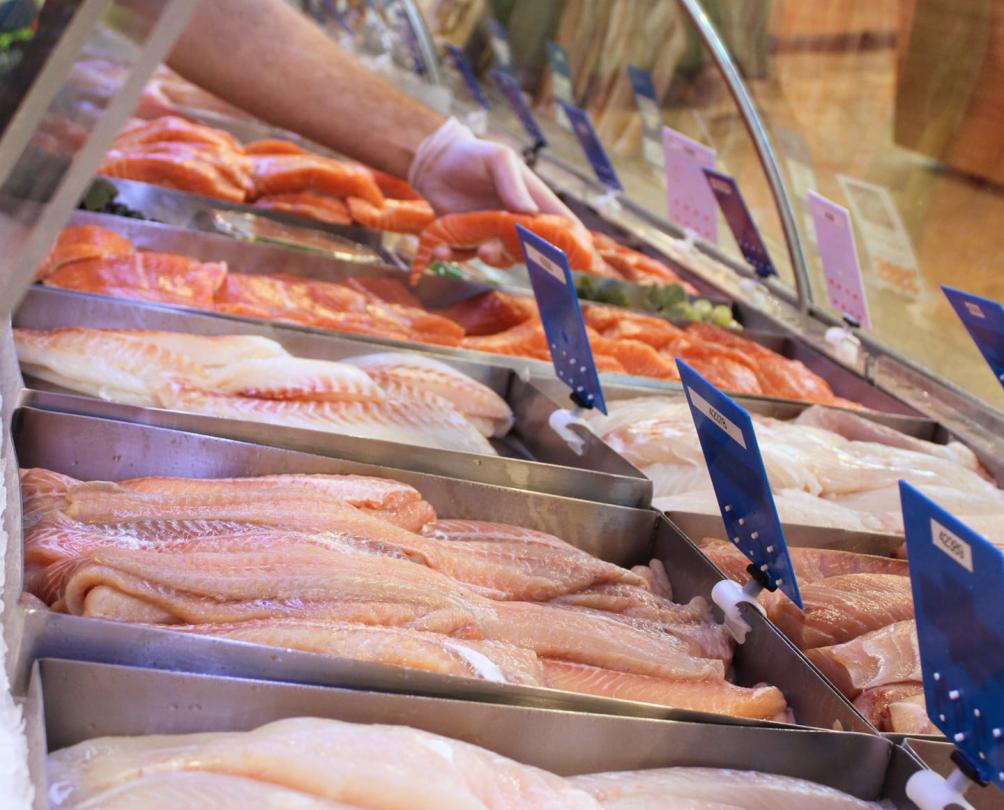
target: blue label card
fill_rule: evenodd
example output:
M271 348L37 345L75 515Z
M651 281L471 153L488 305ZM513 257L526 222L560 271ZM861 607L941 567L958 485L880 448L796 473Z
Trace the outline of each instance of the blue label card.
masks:
M496 67L513 75L515 68L512 58L512 52L507 30L501 22L493 17L489 17L486 22L491 47Z
M927 711L933 723L952 741L983 780L1004 786L1004 600L1004 553L904 481L899 482Z
M710 187L744 257L760 276L766 277L777 274L762 239L734 178L720 172L705 168L704 173Z
M513 76L501 70L493 69L491 73L491 77L519 119L525 130L532 140L535 147L547 146L547 141L540 127L523 96L521 89Z
M469 61L463 51L455 45L447 44L446 48L456 69L463 79L467 88L475 102L484 110L490 110L490 103L479 82Z
M850 216L845 208L810 190L807 195L809 209L813 221L829 302L850 321L863 328L871 328L869 314Z
M610 190L620 192L624 189L608 156L600 141L586 112L577 106L565 103L561 103L573 131L593 169L599 181Z
M801 608L802 601L751 418L747 411L705 379L680 358L676 360L729 540L760 570L771 587L777 587Z
M651 75L647 71L629 64L627 68L642 125L642 142L644 159L651 164L661 168L664 160L662 148L662 116Z
M962 291L942 284L942 289L972 338L999 381L1004 386L1004 307L998 302Z
M517 226L522 250L545 331L556 375L570 387L576 400L585 407L595 407L605 414L607 410L579 302L565 253L524 227Z

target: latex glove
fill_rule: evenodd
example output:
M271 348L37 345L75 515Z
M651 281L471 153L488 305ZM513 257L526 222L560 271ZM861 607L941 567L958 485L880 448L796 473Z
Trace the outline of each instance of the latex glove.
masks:
M507 210L519 213L548 213L561 215L578 222L577 218L512 149L504 145L477 138L468 127L451 118L420 144L408 173L408 181L432 206L438 214L482 210Z

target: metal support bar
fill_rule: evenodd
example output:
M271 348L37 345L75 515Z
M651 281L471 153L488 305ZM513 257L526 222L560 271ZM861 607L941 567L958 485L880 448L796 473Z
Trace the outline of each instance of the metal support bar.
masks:
M807 312L812 304L812 291L808 275L807 264L797 227L792 203L784 183L767 131L734 61L698 0L679 0L679 4L693 24L717 66L728 87L753 142L765 176L773 194L776 208L781 222L791 261L798 298L798 308L803 312Z

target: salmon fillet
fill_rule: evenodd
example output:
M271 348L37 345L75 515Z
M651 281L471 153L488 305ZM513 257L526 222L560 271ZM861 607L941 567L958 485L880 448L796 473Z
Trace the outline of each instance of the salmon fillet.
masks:
M261 195L254 201L254 205L261 208L285 212L336 225L352 225L352 217L346 204L338 198L307 191Z
M116 148L134 147L167 142L175 142L199 145L216 149L242 152L243 148L235 138L226 131L198 124L178 116L163 116L149 121L131 120L116 137L113 143Z
M105 259L128 255L136 251L133 244L127 239L108 229L91 225L66 227L60 234L36 275L36 280L42 280L65 265L85 259Z
M157 145L149 148L133 151L113 149L106 153L104 160L99 169L101 175L139 181L235 202L244 202L248 192L248 179L239 175L239 167L229 165L226 158L192 147Z
M346 200L351 219L361 226L372 229L402 233L417 234L436 217L432 208L425 200L405 200L386 198L382 206L378 206L367 200L349 196Z
M383 207L385 198L369 172L364 168L313 154L251 155L251 179L254 197L277 194L310 191L334 197L358 197L378 207Z
M787 710L787 703L782 693L774 686L741 687L719 679L697 680L672 680L610 670L592 666L548 659L543 659L543 666L546 686L556 689L604 697L648 703L679 709L708 712L755 719L773 720L783 716Z
M461 326L466 334L473 337L491 335L507 330L524 322L536 314L536 306L532 301L496 291L489 291L472 297L444 309L438 310L440 314Z

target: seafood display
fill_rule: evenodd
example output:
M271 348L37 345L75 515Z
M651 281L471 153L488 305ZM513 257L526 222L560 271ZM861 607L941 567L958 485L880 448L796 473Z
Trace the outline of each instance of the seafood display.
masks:
M488 438L507 434L513 422L508 404L492 390L443 363L428 358L401 353L366 356L338 362L292 357L281 345L264 337L245 335L205 336L164 331L67 328L44 331L14 329L14 338L24 374L85 395L134 405L152 406L226 418L288 426L464 452L496 455Z
M336 283L282 274L254 275L231 271L224 262L202 262L174 254L137 251L132 243L112 231L94 226L76 226L65 229L37 274L46 286L198 308L228 314L291 322L343 332L551 361L543 328L534 299L496 291L484 292L446 308L430 310L398 279L359 277ZM761 394L834 405L854 405L834 394L828 383L799 361L788 359L734 332L709 323L695 322L681 328L660 317L600 304L582 304L597 367L601 371L679 381L674 358L682 357L717 386L736 393Z
M787 720L791 716L783 693L772 685L739 686L726 679L733 653L732 637L711 616L708 603L700 596L685 604L674 602L669 579L659 560L628 569L598 559L555 536L513 525L441 517L412 487L389 480L333 475L283 475L241 479L142 478L117 482L81 481L45 469L22 469L26 589L56 611L351 658L362 661L749 718Z
M904 480L917 487L977 531L997 543L1004 542L999 516L1004 512L1004 494L968 447L956 442L942 445L910 437L851 412L810 407L793 420L785 421L753 415L759 445L781 520L788 523L863 531L903 534L903 526L897 481ZM595 433L652 479L654 486L654 505L662 510L718 514L718 506L686 399L663 397L634 398L609 402L609 415L592 414L589 421Z
M916 734L939 734L927 716L907 561L838 550L788 547L805 607L801 610L779 592L762 594L761 600L772 620L857 708L880 731ZM703 552L730 578L743 583L748 581L748 559L728 541L706 538L699 543Z
M488 749L445 736L400 725L361 724L313 717L293 717L269 723L250 731L95 738L51 753L48 758L49 793L54 808L180 807L197 808L263 807L396 809L489 808L496 810L584 810L648 808L817 808L828 810L864 810L883 806L807 780L754 771L685 767L584 774L568 778L510 759Z

